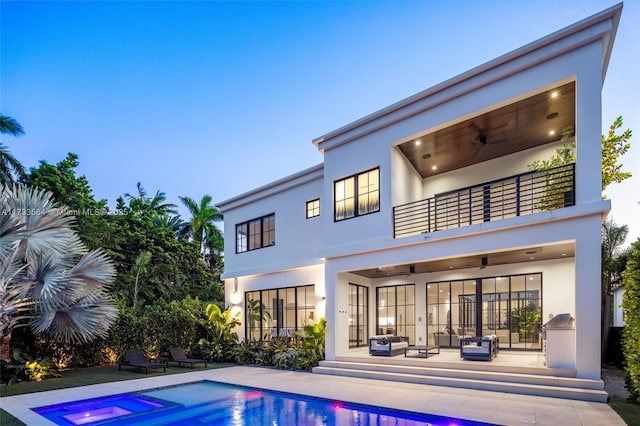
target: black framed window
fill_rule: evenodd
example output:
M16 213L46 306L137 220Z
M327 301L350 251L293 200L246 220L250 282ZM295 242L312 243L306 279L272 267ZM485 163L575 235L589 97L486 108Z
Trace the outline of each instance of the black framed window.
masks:
M276 336L287 337L293 337L296 331L303 329L305 324L316 319L315 286L313 284L301 286L245 292L245 327L247 339L256 340L267 340Z
M338 180L334 182L334 220L338 221L379 211L380 210L379 195L379 167L353 176Z
M376 330L376 334L381 335L389 334L399 336L405 336L409 337L409 343L414 345L415 339L415 284L403 284L399 285L385 286L376 288L376 303L377 307L376 318L377 325Z
M236 252L240 253L275 245L275 215L271 214L236 225Z
M320 198L306 202L306 217L307 219L319 216L320 214Z

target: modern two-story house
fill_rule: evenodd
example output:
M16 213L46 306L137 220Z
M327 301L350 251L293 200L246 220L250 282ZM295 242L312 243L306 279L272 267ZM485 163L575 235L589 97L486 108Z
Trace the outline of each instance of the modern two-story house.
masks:
M610 209L610 202L601 198L601 92L622 8L619 4L313 140L314 145L323 155L323 163L217 204L224 216L226 302L242 312L241 337L260 339L291 334L309 321L327 318L327 361L366 346L371 336L388 334L408 337L410 344L457 348L462 337L494 334L500 338L500 351L542 352L544 340L539 326L557 314L569 313L574 319L560 346L547 345L548 356L562 351L562 368L573 370L576 378L600 380L600 226ZM566 141L575 143L575 161L542 170L532 167L533 162L549 160Z

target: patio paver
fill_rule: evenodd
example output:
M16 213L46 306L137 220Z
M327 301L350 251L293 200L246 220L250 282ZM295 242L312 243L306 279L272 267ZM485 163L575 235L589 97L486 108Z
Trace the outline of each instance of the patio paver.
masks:
M570 400L445 387L335 376L252 367L238 366L220 369L195 371L178 374L136 379L122 382L116 382L0 398L1 407L30 426L49 425L54 424L30 410L30 408L61 402L78 400L202 380L209 380L274 390L424 413L435 414L505 425L558 425L560 418L563 426L605 424L609 426L625 425L622 419L606 404Z

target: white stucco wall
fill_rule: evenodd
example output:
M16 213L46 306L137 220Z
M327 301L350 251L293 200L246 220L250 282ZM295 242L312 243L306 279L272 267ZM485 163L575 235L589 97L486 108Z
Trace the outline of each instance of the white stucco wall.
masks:
M439 174L424 180L422 199L430 198L438 194L474 185L481 183L504 178L529 171L528 165L537 160L547 160L555 154L555 150L563 144L560 141L548 144L495 159L476 164L471 166L445 173Z
M387 126L325 151L324 198L333 199L333 181L376 167L380 167L380 212L338 222L334 222L332 217L325 217L325 248L344 245L365 240L378 241L381 246L393 235L392 209L393 202L407 197L414 189L412 172L396 157L396 151L391 146L421 132L434 130L543 91L570 81L576 80L577 140L577 203L594 202L600 194L599 164L601 153L599 147L599 132L594 127L594 123L600 124L600 92L602 83L600 75L601 47L600 43L591 43L572 51L480 87L473 91L461 94L443 103L437 103L441 93L423 101L424 105L420 111L400 121L392 122ZM529 158L536 159L528 155L514 154L515 163L501 159L466 170L450 181L451 177L443 176L425 184L425 195L441 192L445 188L454 188L526 171ZM400 194L396 197L390 192L400 189ZM409 188L402 187L402 183L409 183ZM396 176L401 173L410 173L404 176Z
M241 301L237 308L237 312L240 312L240 317L242 325L236 329L241 340L245 337L244 321L245 307L245 293L249 291L274 289L310 285L313 283L316 297L316 314L318 318L325 316L325 302L326 292L324 280L324 265L317 265L307 267L273 273L239 277L237 279L237 290L241 297ZM236 278L225 279L225 299L228 301L232 300L231 296L236 289Z
M423 179L406 158L399 149L394 147L391 151L391 165L392 169L391 180L391 184L392 206L396 206L423 199Z
M332 214L331 202L323 197L323 179L316 179L310 182L288 189L229 210L224 211L225 257L225 277L269 272L311 265L320 264L319 251L323 244L323 217ZM275 245L241 253L236 253L236 244L235 225L272 213L275 213ZM306 219L306 202L320 197L320 216Z

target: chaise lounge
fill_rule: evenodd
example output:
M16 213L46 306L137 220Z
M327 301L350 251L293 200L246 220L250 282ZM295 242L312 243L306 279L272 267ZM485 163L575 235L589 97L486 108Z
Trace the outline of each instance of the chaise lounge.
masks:
M183 363L190 365L193 370L194 364L199 363L204 363L204 366L207 367L207 361L204 359L188 358L183 349L179 347L171 347L170 352L173 362L177 362L179 367Z
M130 349L125 351L126 355L127 361L119 361L118 364L120 371L122 366L130 366L138 368L144 368L147 375L150 369L159 368L163 368L163 371L166 372L166 365L163 363L151 362L147 360L147 359L141 351L137 349Z

